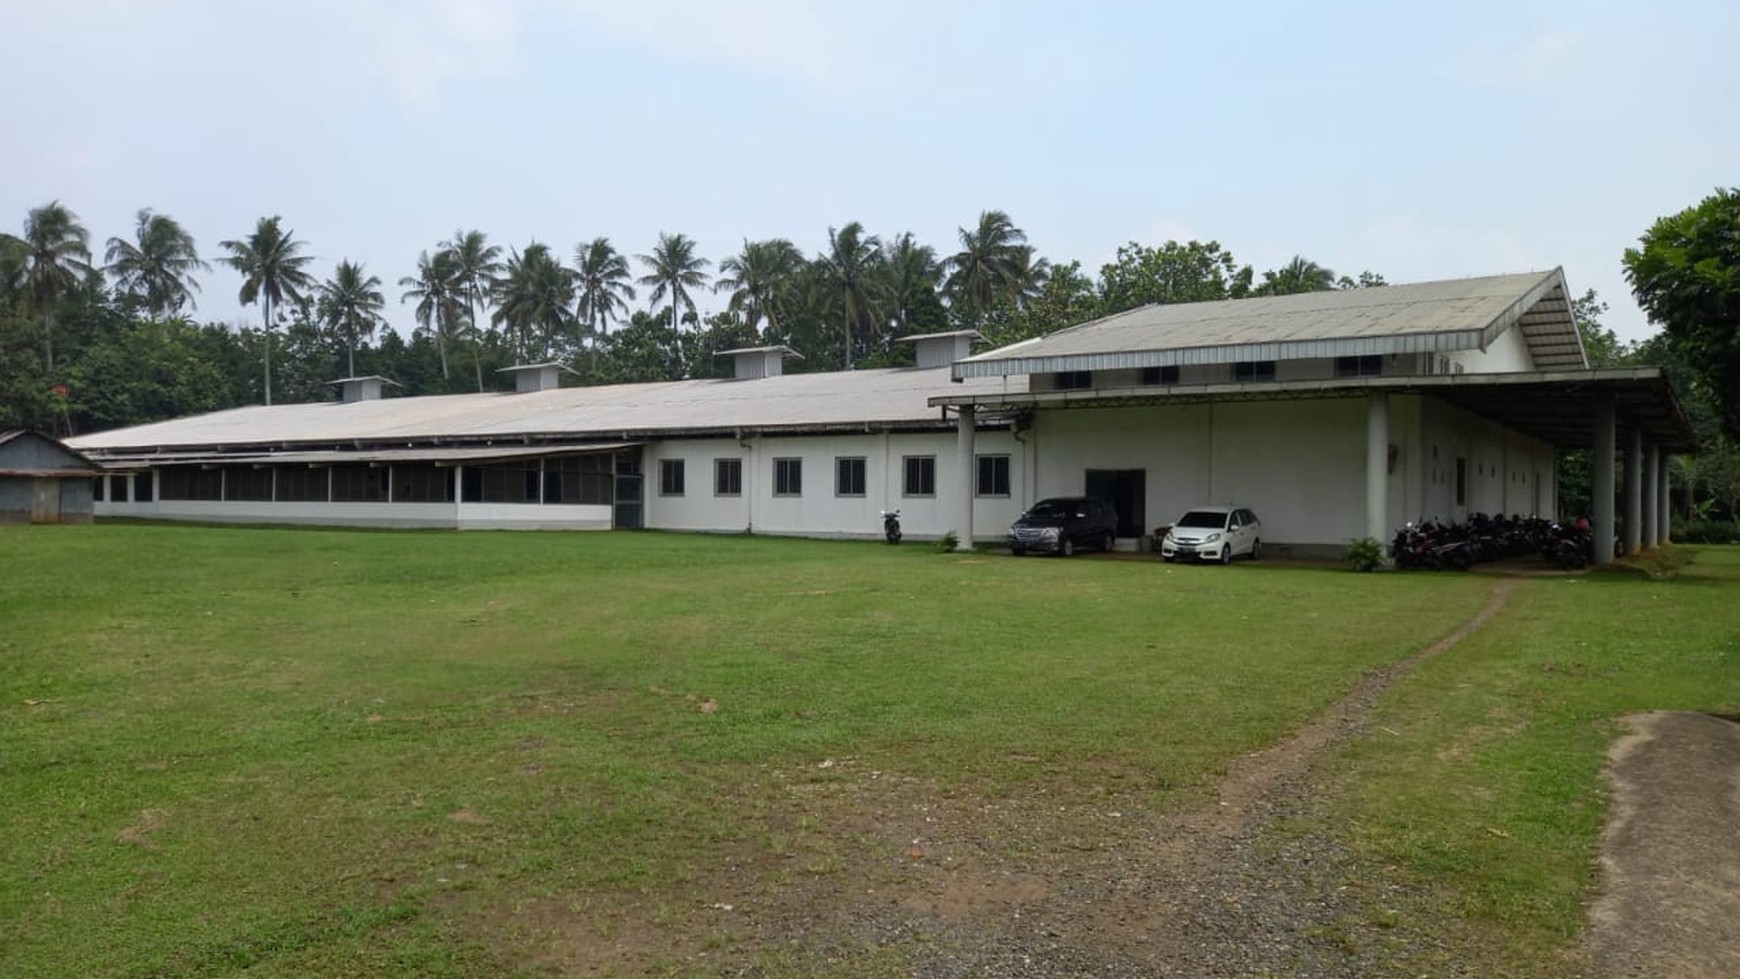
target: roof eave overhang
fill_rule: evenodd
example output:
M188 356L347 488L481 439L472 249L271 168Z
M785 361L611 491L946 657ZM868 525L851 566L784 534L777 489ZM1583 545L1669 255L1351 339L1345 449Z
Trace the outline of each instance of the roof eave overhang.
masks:
M1332 338L1147 350L1120 351L982 360L966 359L952 365L952 378L957 381L969 378L1080 371L1098 371L1158 367L1212 365L1254 361L1273 361L1352 356L1434 353L1483 348L1488 341L1486 328L1362 337Z

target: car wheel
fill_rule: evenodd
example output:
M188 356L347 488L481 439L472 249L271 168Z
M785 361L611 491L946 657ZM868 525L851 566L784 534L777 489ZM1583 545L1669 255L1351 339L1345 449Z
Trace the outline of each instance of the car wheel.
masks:
M1162 555L1162 559L1164 563L1170 564L1176 562L1176 557L1169 555Z
M1253 561L1260 559L1261 545L1260 538L1254 540L1251 549L1249 557Z
M1066 536L1061 539L1058 548L1058 554L1063 557L1072 557L1075 549L1073 539Z
M1230 542L1222 547L1219 557L1219 563L1223 565L1231 565L1233 558Z
M1115 537L1112 533L1107 533L1103 536L1101 550L1107 553L1112 552L1115 546Z

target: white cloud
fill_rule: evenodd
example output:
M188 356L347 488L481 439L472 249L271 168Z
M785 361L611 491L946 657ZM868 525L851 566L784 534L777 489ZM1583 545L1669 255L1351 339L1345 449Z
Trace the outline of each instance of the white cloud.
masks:
M854 69L850 31L821 4L797 0L562 0L562 7L579 15L598 30L673 60L713 62L794 78L835 88L851 78Z

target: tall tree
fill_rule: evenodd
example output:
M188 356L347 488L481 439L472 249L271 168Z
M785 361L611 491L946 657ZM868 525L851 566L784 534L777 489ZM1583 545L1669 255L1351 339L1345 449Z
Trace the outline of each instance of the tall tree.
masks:
M1652 321L1661 325L1671 348L1696 369L1696 378L1711 391L1724 434L1740 442L1740 188L1720 189L1691 208L1659 219L1623 257L1624 270L1637 301Z
M626 258L614 248L607 237L601 236L577 246L575 254L576 314L588 334L593 370L597 368L599 343L609 324L619 316L628 315L628 301L635 299L635 291L631 283L632 274Z
M432 332L436 342L443 380L450 376L447 352L469 297L460 279L457 260L452 250L439 250L432 256L426 251L419 253L417 275L399 279L399 286L404 289L399 302L415 300L414 317L418 323Z
M496 286L495 298L497 308L494 318L516 341L516 352L522 360L538 350L541 356L549 356L554 345L566 334L573 323L574 281L572 272L562 265L547 246L533 241L522 251L513 251Z
M135 242L114 236L108 240L105 255L106 271L114 279L117 292L130 298L151 315L160 317L179 312L184 307L196 306L191 293L200 289L194 271L210 271L210 265L199 258L193 237L169 216L154 213L148 208L138 211Z
M830 228L828 250L818 258L815 264L819 277L818 284L825 302L842 324L844 348L844 370L852 369L854 345L860 332L872 335L887 296L886 278L881 269L881 241L875 234L866 236L862 225L855 221L839 229Z
M367 274L362 265L342 259L336 267L333 276L320 286L320 315L336 337L344 341L347 353L347 376L355 377L355 349L360 336L372 337L381 319L380 314L384 301L379 277Z
M960 250L946 261L947 275L942 290L962 321L977 326L999 301L1014 301L1032 281L1032 252L1026 249L1026 236L1002 210L989 210L981 213L977 226L972 229L962 228L958 231Z
M793 286L796 273L803 261L801 254L790 240L781 238L761 241L745 240L740 253L720 261L718 278L712 288L717 292L729 292L728 311L741 314L745 326L758 336L763 318L777 334L781 304Z
M650 255L644 254L635 257L651 270L639 280L640 284L652 288L648 301L653 309L668 296L670 300L670 323L673 330L678 329L681 321L680 310L685 307L693 314L695 306L689 290L706 288L709 277L704 270L712 263L695 254L696 243L684 235L660 232L658 243Z
M22 236L0 235L0 247L13 252L9 261L14 267L15 287L40 318L43 337L45 372L51 376L54 371L54 339L58 308L62 299L75 292L93 272L88 233L74 214L57 200L28 211Z
M237 299L244 305L261 302L263 315L263 388L265 405L272 404L272 379L271 360L273 312L286 298L298 303L315 283L304 267L313 258L301 254L304 244L295 240L294 233L281 229L281 217L275 216L258 220L255 231L246 239L220 241L220 247L228 253L221 261L241 274L244 280Z
M912 322L915 314L934 305L940 268L935 251L931 246L919 243L910 232L903 232L885 245L882 265L886 273L888 297L897 334L904 335L912 331Z
M451 240L440 243L439 248L451 254L457 280L466 298L468 329L472 340L478 392L485 390L482 366L482 327L479 318L480 309L484 308L494 291L495 279L501 268L499 246L489 245L486 234L477 230L458 230Z
M1296 254L1290 262L1278 269L1265 271L1263 275L1263 281L1251 290L1251 294L1257 296L1278 296L1320 291L1328 291L1337 288L1334 272Z

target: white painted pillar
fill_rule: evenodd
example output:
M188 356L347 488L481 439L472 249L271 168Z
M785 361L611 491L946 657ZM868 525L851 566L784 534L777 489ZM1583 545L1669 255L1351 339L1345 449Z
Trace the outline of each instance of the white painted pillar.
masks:
M973 549L973 536L974 498L976 478L975 444L976 424L976 407L968 405L959 407L957 420L959 485L960 497L958 501L956 535L957 539L956 550L969 551Z
M1368 396L1367 413L1366 480L1366 536L1379 542L1387 540L1389 530L1387 510L1388 491L1387 487L1389 432L1389 396L1384 393L1374 393Z
M1594 442L1591 452L1591 484L1593 547L1594 562L1598 565L1610 564L1614 558L1615 502L1615 455L1616 451L1615 408L1610 398L1596 404Z
M1625 551L1628 555L1637 553L1642 547L1641 525L1642 521L1642 473L1643 439L1641 429L1634 424L1630 428L1629 436L1625 450L1625 468L1624 501L1625 524L1624 531Z
M1671 469L1671 455L1663 451L1660 455L1657 475L1658 479L1657 504L1657 544L1666 544L1670 542L1671 518L1672 514L1670 473Z
M1658 542L1659 507L1658 496L1658 479L1659 449L1652 441L1645 450L1642 478L1641 530L1642 536L1642 547L1646 550L1654 549Z

